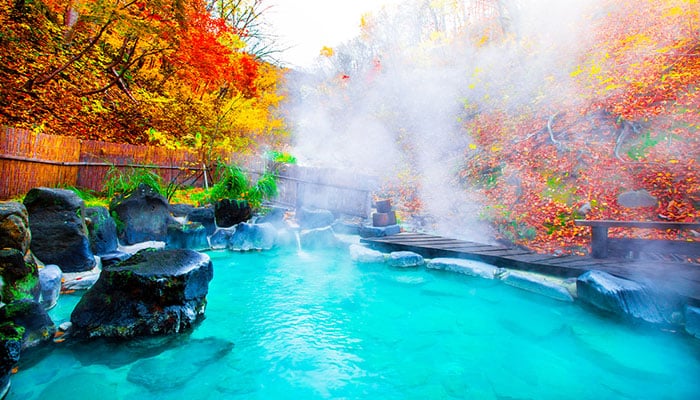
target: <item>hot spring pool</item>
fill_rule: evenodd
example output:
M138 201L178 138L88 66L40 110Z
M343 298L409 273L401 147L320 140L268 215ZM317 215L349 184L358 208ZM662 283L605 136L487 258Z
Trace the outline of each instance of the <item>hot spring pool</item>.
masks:
M19 372L13 376L9 399L311 399L330 398L359 399L700 399L700 340L647 327L637 327L600 316L575 304L558 302L493 281L426 269L398 270L382 265L352 263L345 251L304 253L282 249L263 253L210 252L216 270L209 291L206 319L190 334L180 336L170 342L161 338L117 344L101 341L58 345L48 354L22 361ZM66 321L78 296L63 296L60 305L50 312L55 321Z

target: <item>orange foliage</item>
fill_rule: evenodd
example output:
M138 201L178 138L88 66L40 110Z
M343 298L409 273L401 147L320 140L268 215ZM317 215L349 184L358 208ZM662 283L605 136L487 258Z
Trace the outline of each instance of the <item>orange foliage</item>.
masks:
M233 98L254 99L267 94L258 87L262 62L244 51L244 34L229 26L222 20L211 16L202 0L188 0L176 3L153 0L141 0L127 3L101 0L46 0L29 2L3 2L0 6L0 59L4 61L0 73L0 124L90 139L142 144L151 141L154 134L174 145L192 145L207 127L201 125L208 119L198 117L209 113L222 101ZM275 104L251 102L248 107L264 107L257 118L269 118L269 108ZM237 110L227 113L235 118Z

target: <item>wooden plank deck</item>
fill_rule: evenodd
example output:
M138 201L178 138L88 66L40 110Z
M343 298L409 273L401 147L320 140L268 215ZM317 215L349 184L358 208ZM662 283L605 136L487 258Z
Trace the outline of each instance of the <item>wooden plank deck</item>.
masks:
M661 289L677 293L686 298L694 305L700 305L700 265L680 262L618 259L612 258L600 259L587 256L560 256L540 254L524 249L496 246L420 233L401 233L395 235L361 239L361 242L379 250L388 251L412 251L427 258L446 257L469 259L485 262L499 267L529 271L569 278L576 277L589 270L600 270L622 278L638 281L649 281Z

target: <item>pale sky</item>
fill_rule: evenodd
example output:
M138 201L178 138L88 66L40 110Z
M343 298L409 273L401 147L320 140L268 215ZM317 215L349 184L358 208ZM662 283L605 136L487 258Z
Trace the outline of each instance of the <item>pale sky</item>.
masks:
M309 67L313 64L323 46L333 47L358 35L361 16L367 12L376 11L386 4L399 3L401 0L270 0L266 3L272 7L266 12L266 16L272 27L275 34L279 36L283 47L291 47L281 55L283 61L293 66Z

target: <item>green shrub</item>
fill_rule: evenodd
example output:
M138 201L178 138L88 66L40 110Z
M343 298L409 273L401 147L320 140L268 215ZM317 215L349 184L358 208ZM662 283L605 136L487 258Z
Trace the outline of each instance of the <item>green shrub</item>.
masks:
M87 189L83 189L77 188L73 186L67 186L64 188L73 192L84 201L86 207L103 206L107 205L106 199L99 197L95 191Z
M219 180L206 193L204 197L209 203L213 203L223 199L242 200L246 200L252 208L259 208L264 200L273 197L277 194L277 184L275 176L271 173L266 173L261 176L255 184L251 184L249 178L241 168L235 165L228 165L220 164L217 168L216 174Z
M277 184L275 176L270 173L264 173L258 180L254 186L252 186L245 196L252 208L258 208L265 199L271 198L277 195Z
M216 176L218 176L218 182L211 187L207 192L208 201L212 203L222 199L238 199L251 188L247 175L237 166L233 165L218 164L216 171Z
M269 151L267 154L268 159L273 163L286 164L297 164L297 158L290 154L285 152L275 151Z
M121 170L113 165L107 172L103 186L103 192L107 197L111 199L118 195L125 197L132 193L138 188L141 183L149 186L161 195L165 196L166 192L163 186L162 179L159 175L146 168L132 168Z

